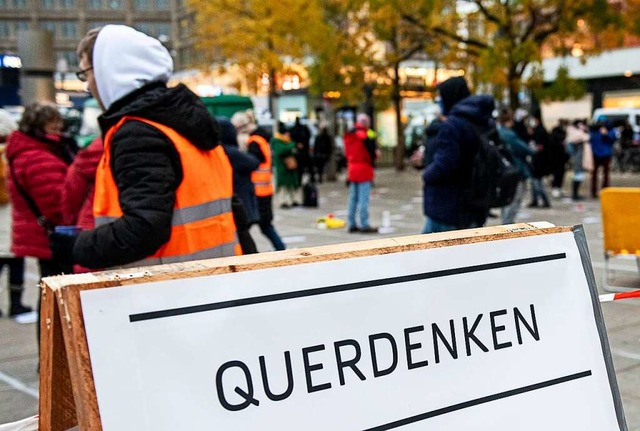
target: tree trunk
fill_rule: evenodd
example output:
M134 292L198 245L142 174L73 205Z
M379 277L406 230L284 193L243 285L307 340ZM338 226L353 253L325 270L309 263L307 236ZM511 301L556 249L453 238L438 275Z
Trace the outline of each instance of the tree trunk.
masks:
M509 101L510 107L514 112L519 106L519 100L518 96L519 92L519 83L520 77L518 77L515 71L515 67L510 67L508 74L508 81L509 89L508 87L509 97Z
M277 109L277 105L276 101L277 97L276 84L276 71L272 67L269 71L269 108L274 124L274 132L278 131L277 130L277 123L279 120L276 109Z
M394 153L394 166L397 171L403 171L405 166L404 160L405 156L405 148L403 128L401 117L401 103L399 69L399 64L397 61L394 65L393 90L392 96L394 107L397 132L397 144Z

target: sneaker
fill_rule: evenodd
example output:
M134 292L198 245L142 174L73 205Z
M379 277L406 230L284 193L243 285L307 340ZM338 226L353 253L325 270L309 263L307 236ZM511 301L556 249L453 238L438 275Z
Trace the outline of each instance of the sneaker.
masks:
M351 233L355 233L360 232L360 229L358 227L354 226L350 227L349 226L348 232Z
M299 203L294 201L291 205L293 207L297 207L301 205Z
M562 191L558 188L554 188L553 190L552 188L551 194L553 198L558 198L562 197Z
M280 206L281 209L288 209L290 208L289 204L285 203L282 203Z
M10 317L15 317L19 315L32 312L33 310L31 307L25 306L19 303L15 306L12 306L10 310Z
M527 205L527 208L534 208L538 207L538 206L537 202L532 202Z
M38 314L35 310L30 312L24 313L14 316L13 317L16 323L21 324L27 324L36 323L38 318Z
M375 228L370 226L368 227L362 228L361 227L359 231L362 233L378 233L378 228Z

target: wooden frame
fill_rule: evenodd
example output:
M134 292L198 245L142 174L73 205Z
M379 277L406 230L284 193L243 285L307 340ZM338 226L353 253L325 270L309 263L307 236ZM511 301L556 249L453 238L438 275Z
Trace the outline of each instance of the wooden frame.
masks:
M548 223L523 224L512 225L456 231L429 235L422 235L340 244L309 248L166 265L44 278L42 289L40 376L40 431L65 431L77 425L83 430L102 431L80 299L80 291L173 279L197 277L236 272L366 256L410 251L571 231L572 227L556 227Z

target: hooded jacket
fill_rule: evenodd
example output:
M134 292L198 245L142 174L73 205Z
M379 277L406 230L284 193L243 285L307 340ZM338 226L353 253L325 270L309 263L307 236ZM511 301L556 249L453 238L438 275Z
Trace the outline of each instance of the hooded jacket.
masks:
M9 171L9 191L12 204L12 252L19 257L29 256L44 259L51 259L51 253L45 229L37 223L36 216L16 187L16 180L33 201L41 212L52 224L57 225L62 222L62 216L60 203L62 190L69 161L61 143L52 142L43 137L39 139L19 131L14 131L9 136L6 149L6 156L15 176Z
M68 169L62 193L61 207L63 216L63 225L76 225L83 229L92 229L95 225L93 214L93 204L96 170L103 153L103 144L101 138L95 138L89 146L79 151L74 160Z
M138 121L126 121L115 133L110 144L110 165L119 193L119 202L124 215L116 220L92 230L80 233L73 247L73 260L89 268L102 268L131 263L152 255L170 239L176 191L183 178L181 160L175 147L168 137L151 125ZM213 150L218 144L218 127L198 97L183 85L168 89L165 84L172 70L171 56L158 41L128 27L108 25L101 30L96 41L93 56L94 73L100 97L106 110L98 119L103 135L125 116L140 117L166 126L174 130L201 151Z
M470 178L474 156L480 144L480 138L476 132L473 123L482 128L489 127L492 113L495 105L492 96L478 95L464 98L453 106L448 113L446 120L439 125L436 136L427 142L428 163L423 173L424 194L423 209L426 216L440 223L461 228L484 225L486 214L471 210L465 207L462 197L464 189ZM441 96L444 100L449 95L440 87Z
M373 181L375 173L374 171L375 153L375 141L369 137L369 131L365 124L356 123L354 128L348 131L343 137L345 154L347 161L347 175L348 181L356 183L367 182Z
M251 154L241 151L238 146L236 130L230 121L225 119L218 119L218 123L220 127L220 141L223 145L224 150L228 157L233 170L233 186L234 194L242 201L247 217L249 224L258 222L259 216L257 202L254 185L251 179L251 175L258 167L260 163L256 157Z

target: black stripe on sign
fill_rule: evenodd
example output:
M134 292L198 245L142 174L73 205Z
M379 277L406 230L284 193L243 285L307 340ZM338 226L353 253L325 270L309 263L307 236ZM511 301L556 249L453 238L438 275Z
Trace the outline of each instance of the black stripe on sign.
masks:
M306 290L274 294L192 306L154 311L129 315L130 323L182 315L264 303L287 300L320 295L382 286L469 273L549 261L567 258L565 253L553 254L506 261L483 264L402 276L316 288Z
M592 375L592 371L588 370L558 378L506 391L483 397L435 410L410 417L375 427L366 429L363 431L381 431L393 429L424 420L456 411L468 408L490 402L553 386L588 377Z

